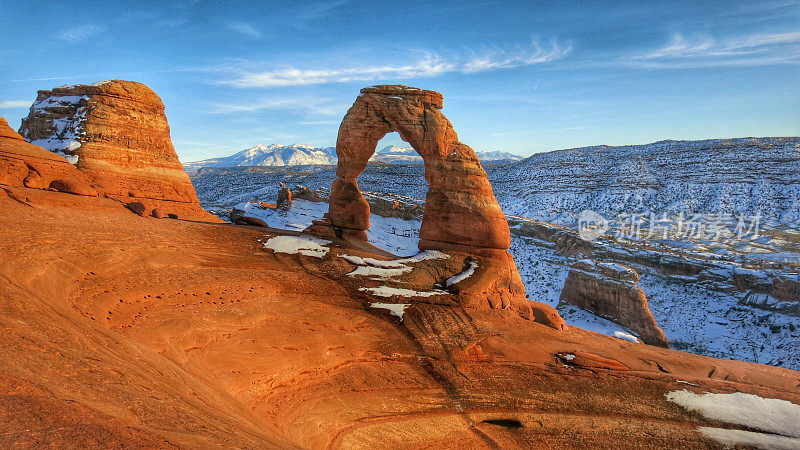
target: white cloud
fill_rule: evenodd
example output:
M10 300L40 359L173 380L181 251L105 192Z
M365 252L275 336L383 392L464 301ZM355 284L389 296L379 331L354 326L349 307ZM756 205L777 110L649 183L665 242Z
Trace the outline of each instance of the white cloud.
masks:
M215 104L213 109L209 110L208 113L213 114L234 114L244 112L253 112L265 110L292 110L314 115L319 116L328 116L343 115L349 106L344 104L339 105L334 103L329 99L321 98L310 98L289 97L264 100L240 104Z
M793 32L768 34L757 34L730 38L720 41L707 36L699 36L688 39L678 32L673 35L669 44L657 50L633 56L631 62L635 65L646 67L672 67L676 68L765 65L782 64L800 64L800 31Z
M0 103L0 108L4 109L25 108L31 108L32 102L28 100L2 100Z
M80 42L105 32L107 28L105 26L89 25L82 26L71 28L63 31L57 35L58 38L65 41L73 43Z
M434 77L453 72L472 73L521 67L555 60L565 57L570 51L572 47L563 47L554 42L546 51L534 41L528 49L519 49L514 53L503 50L495 50L466 58L446 59L435 53L428 52L421 58L413 63L397 65L376 65L344 68L302 69L291 67L261 72L242 72L239 77L225 82L235 87L249 88L305 85L389 79L407 79L425 77Z
M252 39L257 40L262 38L262 33L257 29L251 25L247 23L243 22L238 22L234 23L229 23L228 28L243 35Z
M465 73L472 73L492 70L507 69L547 62L563 58L571 51L571 46L561 47L557 42L553 42L548 50L543 50L538 43L532 42L532 48L511 53L502 50L493 52L487 55L473 57L462 66L461 71Z

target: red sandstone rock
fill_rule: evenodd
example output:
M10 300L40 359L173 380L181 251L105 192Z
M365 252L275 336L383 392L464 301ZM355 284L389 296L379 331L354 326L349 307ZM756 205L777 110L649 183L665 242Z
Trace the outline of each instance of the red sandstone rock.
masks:
M389 132L396 131L422 156L425 164L425 176L429 185L420 233L420 250L444 250L458 262L472 257L478 263L475 273L447 288L457 295L462 305L481 308L515 310L522 316L561 330L567 326L555 310L544 305L532 304L526 299L523 285L512 256L507 250L510 245L510 233L507 221L495 198L486 174L472 149L459 141L451 124L439 110L443 106L441 93L403 86L393 85L365 88L343 119L337 140L337 179L332 182L328 218L333 229L329 231L324 223L316 223L309 228L308 232L327 238L348 236L366 240L366 231L369 227L370 205L359 190L356 178L363 172L370 157L374 154L377 142ZM384 210L396 212L400 206L387 203ZM455 276L458 268L448 267L443 271ZM439 273L443 273L441 268L433 268ZM412 209L400 213L414 213Z
M281 187L279 191L278 196L276 203L277 208L287 210L291 208L292 199L293 195L291 190L286 187L284 183L280 183Z
M722 446L698 431L698 426L754 431L751 427L708 418L667 401L667 393L677 390L723 393L740 392L800 404L799 372L781 368L706 357L620 340L571 327L562 333L502 311L413 302L401 321L369 303L388 300L345 287L352 266L334 253L381 259L387 255L333 247L323 260L305 257L299 265L291 256L263 251L264 229L140 219L110 200L26 189L36 209L11 200L0 203L0 311L0 448L52 447L219 448L717 448ZM464 260L454 261L452 270L460 271Z
M234 224L243 225L255 226L260 227L269 228L269 226L266 222L261 219L253 217L247 216L241 215L243 216L236 217L233 221Z
M53 188L60 191L84 195L97 195L96 191L92 188L88 179L66 160L60 156L24 141L21 136L10 128L5 119L0 118L0 185L38 189L44 189Z
M258 202L257 202L259 207L262 209L267 210L275 210L279 207L278 206L277 204L260 201Z
M532 301L530 304L534 321L547 325L557 330L567 330L567 325L556 309L549 305L538 301Z
M321 202L325 200L320 196L319 191L312 190L305 186L298 185L292 190L293 198L302 199L314 202Z
M84 183L80 183L73 180L56 179L49 184L49 188L62 192L78 195L91 196L95 197L98 196L98 192L90 186Z
M472 149L458 141L457 135L447 118L438 110L442 108L442 95L436 92L396 85L365 88L343 119L337 140L338 178L332 186L330 216L333 226L361 230L369 228L369 207L358 190L356 179L363 171L379 140L389 132L396 131L419 152L425 163L425 174L429 187L420 235L420 249L440 249L452 244L486 248L507 249L510 244L510 234L506 220L495 198L485 172Z
M575 351L573 352L561 352L556 354L556 357L565 364L575 366L586 368L595 369L599 368L604 369L622 371L626 371L630 369L618 361L592 353Z
M644 292L638 285L639 276L632 268L612 263L602 263L591 260L581 260L572 266L559 300L589 310L600 316L607 317L619 324L628 328L639 334L642 342L668 348L669 346L665 335L656 322L648 307Z
M131 211L140 216L145 217L147 216L147 210L145 206L145 205L140 202L130 202L124 205Z
M215 217L203 211L198 202L194 188L178 159L172 144L162 101L153 91L143 84L128 81L112 80L88 85L73 85L40 91L28 117L24 119L20 131L25 140L66 157L107 196L125 202L130 201L130 197L145 203L148 209L163 206L165 201L182 211L184 215L205 220L218 221Z

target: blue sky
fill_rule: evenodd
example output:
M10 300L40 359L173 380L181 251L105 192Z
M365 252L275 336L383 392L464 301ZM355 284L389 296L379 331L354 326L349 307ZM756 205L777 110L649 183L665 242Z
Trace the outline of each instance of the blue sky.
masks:
M522 1L409 2L385 1L268 2L138 1L25 1L4 5L0 28L0 113L17 129L39 89L116 78L143 82L155 90L165 103L176 149L183 162L225 155L259 143L306 143L322 146L334 145L339 123L362 86L401 83L444 93L444 114L451 120L462 141L477 150L504 150L523 155L556 149L602 144L635 144L667 139L800 135L800 1ZM382 143L401 143L395 133Z

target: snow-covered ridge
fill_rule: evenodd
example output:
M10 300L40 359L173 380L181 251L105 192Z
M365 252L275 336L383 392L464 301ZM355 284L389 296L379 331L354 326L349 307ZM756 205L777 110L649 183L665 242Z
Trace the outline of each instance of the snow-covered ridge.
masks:
M582 210L595 211L607 219L616 218L619 214L650 212L660 214L723 213L753 215L759 214L766 220L795 228L800 227L800 137L772 138L767 137L694 141L663 141L650 144L614 147L600 146L562 150L534 155L520 162L490 170L489 176L504 212L574 227Z
M335 147L319 148L304 144L293 144L288 146L277 143L270 145L257 145L246 149L227 157L210 159L202 161L185 163L186 168L215 167L264 166L326 165L335 164L336 160Z

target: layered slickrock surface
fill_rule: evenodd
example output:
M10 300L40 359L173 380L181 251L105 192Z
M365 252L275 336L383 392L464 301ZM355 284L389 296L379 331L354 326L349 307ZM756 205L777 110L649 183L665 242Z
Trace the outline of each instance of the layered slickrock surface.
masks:
M110 200L21 187L13 188L29 205L0 197L0 259L0 392L0 446L143 446L147 447L342 448L461 446L473 448L631 447L658 448L714 447L718 445L697 431L699 426L740 427L710 420L666 400L665 393L677 390L750 393L800 403L800 374L786 369L709 358L623 341L573 328L559 332L509 311L417 302L407 307L402 320L371 304L387 300L359 290L347 275L354 267L343 255L386 260L387 256L351 247L346 239L333 240L322 257L273 252L262 245L276 235L251 227L141 218Z

